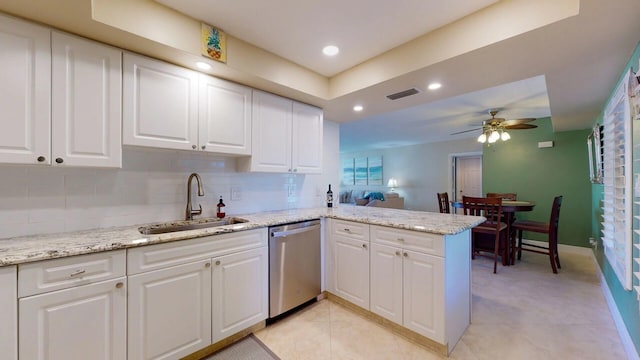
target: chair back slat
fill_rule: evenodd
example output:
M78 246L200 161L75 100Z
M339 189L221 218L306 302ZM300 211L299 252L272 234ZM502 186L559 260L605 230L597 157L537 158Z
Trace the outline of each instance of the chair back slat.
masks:
M553 242L553 243L557 244L557 238L559 223L559 217L563 196L556 196L553 203L549 223L549 242Z
M489 198L492 198L497 197L501 198L504 200L509 200L516 201L517 199L517 194L515 193L488 193L485 195Z
M484 216L487 220L483 225L499 228L501 224L500 220L502 215L502 198L498 197L491 198L473 197L463 196L463 211L464 215Z
M450 205L447 191L443 193L437 193L439 209L440 213L450 213Z

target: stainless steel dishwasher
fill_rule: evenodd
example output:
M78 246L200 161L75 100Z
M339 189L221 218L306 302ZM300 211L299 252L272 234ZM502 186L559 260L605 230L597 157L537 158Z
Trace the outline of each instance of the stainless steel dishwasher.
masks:
M269 228L269 318L275 317L304 303L317 297L321 292L321 226L319 220L306 221L282 225Z

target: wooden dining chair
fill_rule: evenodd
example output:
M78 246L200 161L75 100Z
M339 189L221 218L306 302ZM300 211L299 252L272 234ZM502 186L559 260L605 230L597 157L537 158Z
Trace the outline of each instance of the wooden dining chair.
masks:
M507 243L508 239L507 234L507 224L501 221L502 215L501 206L502 208L502 198L498 197L492 198L483 198L463 196L463 211L464 215L484 216L487 220L481 224L472 228L472 259L477 255L485 255L480 252L487 252L492 254L491 256L494 260L494 268L493 273L497 273L497 262L498 256L503 256L507 255ZM487 242L493 246L484 247L480 242L483 237L491 239Z
M522 250L548 255L550 260L551 265L553 272L557 274L557 269L561 267L558 252L558 235L559 217L563 196L558 196L554 198L549 222L547 223L529 220L518 220L513 223L511 228L518 232L518 241L517 246L513 249L512 258L517 250L517 259L520 260ZM524 231L547 234L548 240L548 246L544 246L523 242L522 236Z
M440 213L450 213L450 204L447 191L442 193L437 193L438 202L439 208Z
M486 196L490 198L495 197L499 197L503 199L504 200L511 200L516 201L517 199L517 194L515 193L486 193Z

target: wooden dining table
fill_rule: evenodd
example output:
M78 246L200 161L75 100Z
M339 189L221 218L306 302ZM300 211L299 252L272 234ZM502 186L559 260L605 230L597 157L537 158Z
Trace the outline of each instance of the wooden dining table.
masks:
M512 232L511 228L514 221L516 212L525 212L532 211L536 205L534 201L512 200L502 200L502 211L505 215L505 221L507 225L507 233L509 236L507 255L502 257L502 264L506 266L515 264L515 242L516 234ZM462 201L451 201L452 208L461 209L463 205Z

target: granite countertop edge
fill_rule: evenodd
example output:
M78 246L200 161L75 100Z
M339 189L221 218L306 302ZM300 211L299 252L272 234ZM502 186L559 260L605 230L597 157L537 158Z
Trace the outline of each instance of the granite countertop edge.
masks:
M64 257L137 247L249 230L294 222L324 218L338 219L442 235L454 235L479 224L485 219L481 217L405 210L348 206L340 206L332 208L317 208L271 211L233 216L249 220L246 223L154 235L143 235L137 230L141 227L160 224L159 223L95 229L53 234L35 235L0 239L0 267Z

